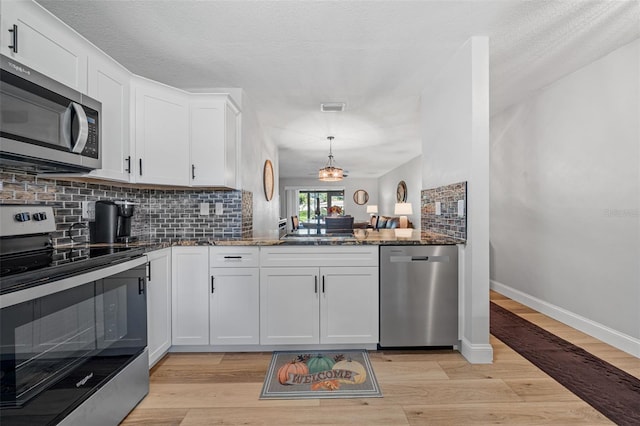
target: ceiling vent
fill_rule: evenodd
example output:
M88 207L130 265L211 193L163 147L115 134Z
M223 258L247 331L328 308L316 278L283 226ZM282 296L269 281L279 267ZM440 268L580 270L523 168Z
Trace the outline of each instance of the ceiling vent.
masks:
M324 112L343 112L345 108L346 103L321 103L321 111Z

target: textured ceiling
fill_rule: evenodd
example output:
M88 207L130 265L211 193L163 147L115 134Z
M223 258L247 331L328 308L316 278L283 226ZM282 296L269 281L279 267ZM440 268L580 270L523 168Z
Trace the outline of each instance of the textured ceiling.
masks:
M494 113L640 36L640 6L638 1L504 1L395 1L227 1L199 0L145 1L37 0L42 5L134 73L177 87L197 91L226 87L241 87L254 107L265 136L279 147L280 177L309 177L327 161L328 147L327 136L335 135L334 154L338 165L348 170L351 177L377 177L420 154L419 115L420 94L452 55L472 35L490 36L491 108ZM320 113L320 102L347 102L344 113Z

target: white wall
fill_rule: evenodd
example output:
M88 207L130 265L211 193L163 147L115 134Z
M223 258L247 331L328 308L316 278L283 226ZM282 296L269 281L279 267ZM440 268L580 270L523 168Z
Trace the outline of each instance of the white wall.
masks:
M422 94L421 120L423 169L422 174L422 188L427 189L467 180L467 244L460 249L460 300L462 353L471 363L491 363L493 354L489 339L489 41L487 37L472 37L457 52L440 74L438 78L426 87Z
M369 220L370 215L365 211L368 204L378 204L378 183L377 179L361 178L350 178L350 177L338 182L322 182L314 178L296 178L282 179L279 183L279 190L282 195L281 206L281 216L289 219L286 211L285 188L322 189L344 189L344 200L345 214L353 216L356 222ZM366 190L369 195L369 199L368 203L364 205L357 205L354 201L353 196L355 191L360 189Z
M279 217L278 165L277 148L273 142L265 139L250 98L243 91L241 104L242 114L241 157L242 189L253 192L253 237L267 236L276 231ZM267 201L264 194L263 177L263 170L264 164L267 159L271 160L274 168L275 187L272 201Z
M529 304L617 346L640 356L640 229L640 136L639 132L640 102L640 40L636 40L551 85L534 97L492 117L491 166L491 205L492 285Z
M422 173L423 159L420 155L414 159L397 167L379 178L378 182L379 186L378 205L380 215L395 216L394 211L396 200L396 191L399 182L403 180L407 186L407 202L412 204L413 215L407 215L408 219L412 222L415 229L420 229L420 207L422 183Z

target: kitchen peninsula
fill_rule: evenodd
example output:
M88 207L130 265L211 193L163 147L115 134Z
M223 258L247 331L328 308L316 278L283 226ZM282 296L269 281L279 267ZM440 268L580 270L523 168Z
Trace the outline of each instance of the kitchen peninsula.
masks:
M348 236L305 236L292 234L279 239L275 233L252 238L232 239L188 239L171 242L169 247L149 251L148 255L151 260L151 278L149 286L149 342L150 364L154 364L167 352L220 352L295 349L362 348L375 349L379 340L379 247L389 245L463 245L464 240L437 234L413 230L410 237L398 237L393 230L367 230L361 229ZM165 290L154 293L154 280L163 284ZM162 278L169 271L170 279Z

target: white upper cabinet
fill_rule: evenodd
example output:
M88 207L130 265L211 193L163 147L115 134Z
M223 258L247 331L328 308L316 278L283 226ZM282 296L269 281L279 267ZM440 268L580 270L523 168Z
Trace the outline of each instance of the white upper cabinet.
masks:
M0 6L2 42L0 46L1 53L41 73L83 93L87 92L87 55L89 48L89 44L70 28L34 2L26 1L1 1Z
M135 181L141 183L188 186L190 181L189 176L189 142L188 119L189 111L187 94L176 89L138 77L134 77L133 84L135 92L135 131Z
M228 95L224 94L214 95L192 95L192 100L190 104L190 125L191 159L190 182L192 186L216 186L236 189L240 186L237 176L239 170L238 163L240 156L239 146L240 124L240 112L238 108Z
M130 86L131 74L113 60L101 54L95 54L89 56L88 65L88 94L102 103L101 130L101 142L102 168L91 172L89 176L127 182L130 178L134 159L130 150Z

